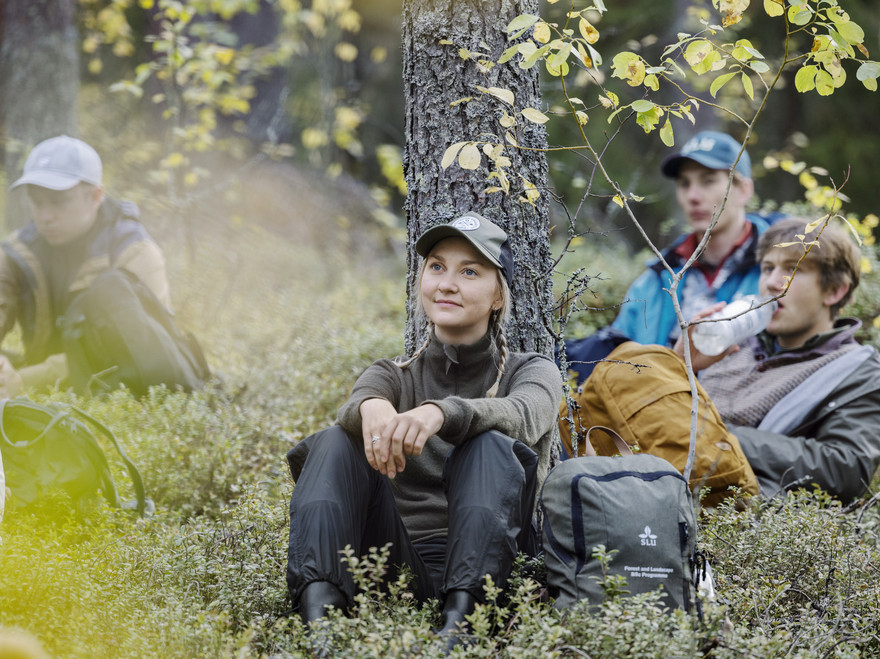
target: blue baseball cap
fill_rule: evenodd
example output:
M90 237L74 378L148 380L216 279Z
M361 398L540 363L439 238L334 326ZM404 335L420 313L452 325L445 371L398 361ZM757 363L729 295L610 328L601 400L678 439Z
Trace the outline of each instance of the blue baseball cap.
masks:
M667 157L663 162L661 168L664 175L671 178L675 178L684 160L692 160L710 169L730 171L741 149L741 144L728 134L715 131L702 131L691 138L684 146L680 152ZM736 165L736 171L746 178L751 178L751 161L747 151L743 152Z

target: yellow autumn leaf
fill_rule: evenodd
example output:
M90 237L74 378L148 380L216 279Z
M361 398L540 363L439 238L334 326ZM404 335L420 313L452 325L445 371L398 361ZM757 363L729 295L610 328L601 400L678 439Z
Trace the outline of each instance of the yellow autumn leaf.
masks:
M764 0L764 9L768 16L773 17L778 17L784 15L784 5L782 0Z
M540 192L535 184L524 178L522 178L525 195L525 201L530 204L534 204L540 197Z
M624 201L622 197L618 194L617 194L613 197L612 201L620 207L623 208L624 206Z
M345 42L340 42L335 46L334 51L337 57L344 62L353 62L357 57L358 51L357 47L352 44Z
M527 107L522 110L521 113L525 118L534 123L538 124L542 124L546 123L550 119L546 115L538 110L533 108Z
M539 43L545 44L551 39L551 31L549 26L545 21L540 21L535 24L533 31L533 39Z
M512 106L514 105L515 98L513 92L508 89L496 87L482 88L484 87L477 87L480 92L487 93Z
M469 170L475 170L481 165L481 155L479 149L473 142L466 144L461 150L458 155L458 162L462 169Z
M467 142L464 141L455 143L446 149L441 160L441 169L446 169L454 162L459 152Z
M229 65L233 60L235 55L235 51L231 48L218 48L214 55L214 59L220 64L224 66Z
M582 17L581 16L579 23L579 28L581 35L588 44L593 44L597 42L599 38L599 32L589 21Z

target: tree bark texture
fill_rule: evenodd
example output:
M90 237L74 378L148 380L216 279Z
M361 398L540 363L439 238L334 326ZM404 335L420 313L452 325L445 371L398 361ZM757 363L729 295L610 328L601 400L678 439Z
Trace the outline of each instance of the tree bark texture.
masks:
M77 135L76 102L79 84L79 61L77 32L74 21L75 0L5 0L0 6L3 15L0 39L0 123L3 135L4 165L8 183L13 182L20 174L26 156L32 146L44 139L61 134ZM7 196L6 220L8 229L23 225L28 219L23 190L17 190Z
M484 192L488 188L486 158L477 170L465 171L456 163L441 170L442 155L451 144L467 140L502 141L506 130L498 123L504 112L516 118L516 126L510 129L521 147L546 148L544 128L526 121L519 113L524 107L542 108L537 67L523 71L513 61L481 72L475 62L459 56L459 48L485 53L494 61L513 43L507 41L506 26L515 17L524 13L537 14L538 0L403 0L403 28L404 90L406 113L404 169L408 190L406 209L408 233L408 322L405 348L409 354L424 340L424 328L415 326L416 281L421 261L414 251L414 240L425 230L438 223L447 222L469 210L477 211L506 230L510 237L516 268L510 320L505 330L511 350L534 350L551 355L553 344L548 328L553 300L550 266L548 207L546 194L547 164L544 152L509 149L507 155L514 161L508 171L511 182L510 194ZM510 89L515 95L514 109L487 94L482 94L476 87ZM535 184L543 194L534 205L521 202L522 177ZM473 97L471 102L454 104L465 97ZM452 45L439 43L447 39Z

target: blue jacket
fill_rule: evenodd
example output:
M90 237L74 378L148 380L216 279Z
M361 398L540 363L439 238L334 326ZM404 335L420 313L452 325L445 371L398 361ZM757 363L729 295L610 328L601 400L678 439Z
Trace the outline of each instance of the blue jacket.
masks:
M648 265L647 269L635 280L628 290L620 311L612 326L638 343L669 346L671 335L678 325L672 301L667 291L671 285L671 275L657 259ZM744 257L733 272L723 283L716 293L716 301L728 302L745 295L757 294L760 269L755 257L759 237L770 225L760 215L748 214L747 218L758 229L750 237ZM688 237L684 236L662 251L664 259L677 273L686 261L675 253L676 248ZM693 268L686 272L678 288L679 302L686 279L693 272Z

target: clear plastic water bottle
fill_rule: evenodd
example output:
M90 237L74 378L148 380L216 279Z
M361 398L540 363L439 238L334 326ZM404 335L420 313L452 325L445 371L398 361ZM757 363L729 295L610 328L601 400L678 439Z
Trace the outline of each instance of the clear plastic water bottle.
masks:
M779 305L774 300L758 307L762 300L757 296L747 296L728 303L724 308L710 317L712 319L727 319L716 322L701 323L696 326L692 335L692 341L697 350L707 356L719 355L731 346L739 343L765 329Z

